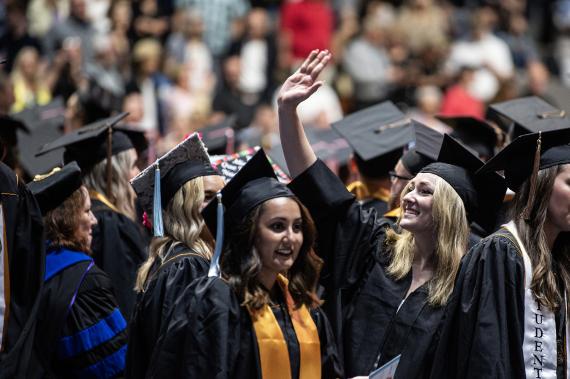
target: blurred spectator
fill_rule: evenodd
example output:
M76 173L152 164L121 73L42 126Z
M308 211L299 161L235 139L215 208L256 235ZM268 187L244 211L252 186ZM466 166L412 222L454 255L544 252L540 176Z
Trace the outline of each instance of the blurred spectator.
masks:
M48 86L45 82L45 75L40 66L38 51L32 47L25 47L20 51L16 57L13 70L11 74L14 91L14 103L12 106L12 112L19 112L26 108L36 105L46 105L51 99L51 94Z
M307 57L313 49L330 49L331 45L334 26L334 18L333 11L328 0L286 0L281 8L281 14L280 37L282 40L280 48L285 49L285 54L290 55L289 68L295 66Z
M70 0L31 0L27 10L27 17L29 24L29 31L31 35L40 38L44 36L52 27L56 23L68 17L69 13Z
M302 123L307 126L310 127L322 129L329 129L331 123L338 121L343 118L343 112L339 98L332 86L327 83L331 81L325 79L325 83L308 99L301 103L298 107L297 112ZM321 76L326 77L326 72Z
M430 85L418 87L415 92L415 96L416 108L411 110L408 114L409 117L425 125L434 129L443 134L445 133L449 133L453 130L449 126L438 120L435 116L441 113L440 112L442 103L442 95L441 91L438 87Z
M82 67L83 61L82 56L81 43L79 39L74 37L68 37L63 42L61 49L57 50L48 71L47 80L51 89L52 93L54 97L61 96L66 100L82 86L86 86L87 82L83 74Z
M201 17L197 12L189 11L179 11L179 19L181 26L181 30L170 35L167 40L166 45L167 58L166 67L182 66L187 72L188 87L195 93L199 93L203 96L211 96L215 83L215 76L212 56L203 39L204 25Z
M398 81L401 77L400 72L392 67L386 46L388 29L392 24L394 15L391 7L382 7L367 15L363 22L363 31L361 36L357 38L346 47L343 58L343 66L354 82L354 95L357 109L362 109L386 99L390 92L393 83Z
M115 96L120 97L124 95L125 88L125 84L122 76L118 69L116 52L113 48L111 38L105 35L99 35L94 37L94 48L95 58L93 62L87 64L86 71L87 76L94 81L101 87Z
M530 63L539 60L537 49L535 44L531 37L527 34L528 28L528 24L523 14L518 13L510 15L508 21L508 31L498 34L507 44L510 50L515 68L521 70L525 70Z
M487 7L478 10L473 14L470 39L453 43L449 57L446 63L446 71L451 75L456 75L463 66L478 67L474 74L474 80L471 86L471 95L480 101L487 102L491 101L499 91L502 82L506 81L513 76L513 63L509 49L504 41L495 36L492 32L495 15L491 9Z
M220 59L227 51L231 40L241 34L243 30L243 20L246 15L249 8L249 3L245 0L175 0L175 5L180 8L197 11L202 17L204 24L204 39L211 52L215 58Z
M561 81L565 86L570 87L570 0L555 1L552 11L553 22L556 28L555 54L560 74Z
M131 32L131 42L135 42L143 38L154 38L163 41L169 31L169 9L163 5L167 2L160 2L156 0L140 0L133 3L133 22Z
M164 100L167 91L170 86L168 79L159 71L162 57L162 48L159 42L153 39L143 39L134 44L133 53L134 74L132 79L127 86L127 93L136 92L141 93L144 106L144 115L140 125L147 132L154 135L163 135L167 130L167 112Z
M243 93L249 96L256 97L258 101L269 102L276 86L274 76L276 67L277 49L275 37L270 31L269 22L269 17L266 11L260 8L255 8L248 13L246 21L246 30L244 36L232 44L230 51L235 54L239 54L241 59L241 72L239 86Z
M262 104L256 110L254 118L250 126L240 131L237 136L238 144L238 151L251 147L260 146L267 151L269 151L273 148L280 145L280 140L275 111L270 105Z
M10 72L14 63L15 58L19 51L25 47L33 47L36 51L41 53L41 43L37 38L33 37L28 34L28 25L26 17L26 9L17 3L11 3L6 8L6 15L7 19L5 32L0 38L0 57L7 60L3 68L6 72Z
M0 116L5 116L9 114L11 109L14 102L14 95L12 82L9 76L0 71Z
M72 39L77 40L80 45L82 56L82 62L85 64L92 61L94 55L92 45L92 39L96 31L91 24L86 11L86 0L70 0L70 14L66 19L53 25L51 29L44 38L44 45L49 58L53 59L57 53L57 50L61 48L67 39Z
M441 116L469 116L480 119L484 119L485 113L485 104L473 94L476 82L477 69L466 66L459 71L457 82L448 89L444 96L441 107Z
M401 9L396 25L405 38L405 42L413 54L418 55L424 50L433 46L439 46L440 48L447 45L449 28L448 17L445 11L433 0L407 0Z
M111 23L108 16L111 5L112 0L88 0L86 3L86 9L87 17L99 35L100 34L106 34L109 32Z
M128 33L132 19L131 3L127 0L117 0L119 1L114 1L109 10L110 26L109 38L110 38L112 47L117 57L117 63L120 71L125 78L130 74L130 45L128 37Z
M212 107L214 112L213 117L214 120L220 120L226 116L233 115L237 116L236 125L237 130L247 127L251 123L258 101L255 96L251 96L243 92L239 86L241 74L241 60L239 55L230 55L224 60L222 65L223 79L222 86L216 93L214 98Z
M184 119L190 119L196 110L204 107L209 108L206 101L206 105L204 105L204 100L200 98L200 96L194 94L191 87L191 83L188 76L189 72L182 64L171 69L172 75L173 86L168 92L165 98L168 111L169 120Z

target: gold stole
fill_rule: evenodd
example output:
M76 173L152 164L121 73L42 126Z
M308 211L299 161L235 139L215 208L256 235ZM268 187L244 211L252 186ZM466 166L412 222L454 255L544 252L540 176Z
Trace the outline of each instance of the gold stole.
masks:
M114 211L118 213L122 213L110 202L110 200L102 194L94 190L89 189L89 196L94 199L100 201L108 207Z
M263 379L291 379L291 368L287 344L280 327L268 304L258 311L248 310L252 318L259 351L262 374ZM313 379L321 377L321 361L320 342L317 328L305 304L296 309L292 298L288 290L288 280L280 273L277 278L277 282L281 288L285 297L288 311L297 337L300 349L300 379Z
M347 186L347 190L352 193L356 196L357 200L365 200L371 198L377 199L387 203L390 198L390 190L385 189L380 187L376 192L371 194L368 189L364 183L360 181L356 181L351 183Z
M401 210L400 206L389 211L384 214L384 217L389 218L398 218L400 215Z

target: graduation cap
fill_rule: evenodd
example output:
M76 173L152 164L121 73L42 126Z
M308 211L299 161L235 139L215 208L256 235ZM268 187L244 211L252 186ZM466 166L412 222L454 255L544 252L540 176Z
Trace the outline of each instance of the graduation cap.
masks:
M27 186L35 197L40 207L41 213L45 216L47 212L54 209L64 202L68 198L82 185L81 174L81 170L76 162L72 162L60 168L56 167L50 173L43 175L36 175L33 180Z
M234 152L235 133L233 128L236 122L237 116L232 115L225 118L225 119L218 123L208 125L198 130L199 133L204 144L212 155L219 154L230 154Z
M224 225L240 225L251 211L259 205L268 200L279 197L294 197L293 192L286 186L278 181L272 166L268 160L263 149L260 149L246 164L226 185L218 195L218 203L210 202L202 212L206 225L212 233L216 233L216 248L210 268L209 276L215 276L219 274L218 262L223 244Z
M185 183L197 177L213 175L218 175L217 171L212 167L209 156L197 133L194 133L162 156L131 180L132 185L136 192L143 208L148 213L152 213L154 220L155 236L162 236L162 210Z
M18 131L22 131L24 133L29 133L29 130L25 124L18 120L8 116L0 116L0 160L15 169L17 158L17 151L13 150L17 146L18 138Z
M387 101L352 114L332 124L332 128L345 138L354 150L357 165L362 174L372 178L386 176L394 167L401 155L404 147L414 139L414 132L411 126L412 121L405 116L392 102Z
M441 147L444 137L444 135L435 130L412 119L412 125L414 132L415 139L409 144L410 148L401 156L400 161L409 173L414 176L424 167L436 160L438 154L434 151L434 147Z
M422 149L421 153L436 161L422 168L420 172L434 174L440 177L453 187L463 202L469 222L474 221L486 230L491 230L494 226L497 212L502 203L506 189L504 178L495 173L479 174L478 172L484 164L474 153L460 142L445 133L441 145L431 147L430 151Z
M352 149L345 138L333 129L322 129L310 128L305 130L309 142L316 156L325 162L330 161L334 161L340 166L347 165L353 153Z
M536 177L539 170L563 164L570 163L570 128L566 128L523 135L515 139L494 157L486 163L480 172L490 172L503 170L508 187L514 191L518 191L526 180L536 181ZM535 193L529 194L529 203L522 217L528 219L530 208L534 200Z
M454 129L450 135L456 138L478 153L479 157L486 157L487 159L493 156L494 154L497 143L497 135L493 127L483 120L468 116L460 116L454 117L438 116L436 118Z
M62 151L53 151L41 157L36 157L36 152L45 144L62 136L63 132L65 108L63 98L59 97L45 105L31 107L12 115L13 118L18 120L26 126L26 130L20 128L17 132L17 142L19 150L20 160L23 168L30 177L34 177L37 174L44 173L61 164L62 162Z
M555 107L540 98L532 96L494 104L490 104L490 109L502 117L506 118L511 123L507 126L506 131L512 134L514 139L520 135L542 131L556 130L570 127L570 120L566 112Z

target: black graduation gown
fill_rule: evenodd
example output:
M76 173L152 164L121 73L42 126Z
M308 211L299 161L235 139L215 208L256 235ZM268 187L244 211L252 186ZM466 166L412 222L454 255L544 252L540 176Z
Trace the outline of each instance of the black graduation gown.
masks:
M147 235L142 228L126 216L113 210L98 200L92 198L92 210L99 223L93 228L92 255L96 265L108 274L115 289L119 306L125 317L130 318L136 299L134 288L138 269L147 258L147 248L150 241Z
M402 355L395 377L410 379L422 376L431 359L435 332L443 314L443 308L427 305L427 284L410 294L398 312L397 310L411 285L411 271L405 278L397 281L388 276L386 270L389 260L385 243L385 231L389 224L383 219L378 218L375 211L364 211L336 176L318 159L317 162L294 180L290 186L312 214L318 229L317 251L325 262L320 282L326 289L324 309L330 319L344 358L344 366L347 377L369 374L375 367L380 366L399 354Z
M118 308L108 276L96 266L91 258L81 253L61 250L56 252L50 252L47 258L46 280L41 292L40 309L36 334L36 350L45 369L47 377L70 378L113 378L122 374L124 370L126 350L126 322ZM56 255L56 262L50 261Z
M195 279L207 274L209 266L209 261L193 252L183 244L176 244L169 249L163 261L156 260L149 273L145 292L139 294L136 306L129 327L129 339L127 357L126 378L141 378L145 377L150 359L158 339L165 320L182 291Z
M261 379L261 370L258 347L251 318L246 308L242 306L234 292L223 279L204 277L193 282L184 292L174 307L166 328L160 339L150 364L148 378L208 378ZM333 336L325 314L318 308L309 311L319 332L321 351L322 378L332 378L343 377L342 368L338 359ZM298 378L300 360L299 347L291 320L283 302L279 302L278 306L271 308L287 342L293 378Z
M388 204L387 202L376 198L372 198L364 200L361 202L363 210L375 209L378 216L381 217L386 213L389 211Z
M29 190L6 165L0 162L0 204L3 212L4 230L0 230L4 237L4 251L7 256L8 265L4 267L4 272L9 278L10 299L8 303L8 316L4 327L3 350L0 354L0 378L31 378L35 377L34 371L39 371L38 363L33 363L32 355L37 312L39 305L39 295L43 282L43 276L45 255L43 235L43 223L40 210L35 199ZM0 280L5 280L4 276Z
M504 229L480 241L464 258L456 282L453 294L447 308L435 357L431 378L525 378L525 372L522 348L524 336L524 262L522 257L514 243L514 237ZM556 314L556 321L559 339L564 335L564 315ZM565 378L564 369L560 364L558 370L558 378Z

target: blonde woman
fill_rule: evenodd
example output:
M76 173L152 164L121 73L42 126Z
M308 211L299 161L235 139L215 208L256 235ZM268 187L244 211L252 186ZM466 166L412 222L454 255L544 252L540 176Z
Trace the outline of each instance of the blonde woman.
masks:
M467 245L470 221L486 216L478 209L488 209L499 205L505 188L497 177L493 176L480 181L471 172L484 164L449 136L445 136L436 157L439 161L426 166L408 184L402 192L399 225L403 231L400 235L388 229L378 218L374 210L364 211L338 178L317 159L308 143L295 108L321 86L315 79L330 59L330 53L313 51L298 71L286 80L278 95L280 130L285 157L291 174L294 179L290 186L312 214L318 229L317 252L325 261L321 282L326 292L324 307L332 323L343 357L347 377L365 376L401 354L395 373L396 378L419 378L430 366L436 331L453 288L454 279ZM498 191L486 199L476 194L484 182L490 188L498 187ZM370 139L382 137L382 133L371 133Z
M160 186L163 223L163 236L157 236L152 240L149 251L149 257L139 270L135 289L138 293L138 300L131 320L126 376L130 378L141 378L146 376L147 368L165 318L183 289L195 279L207 274L212 252L213 240L204 233L204 222L200 212L206 204L224 185L223 180L212 167L209 162L209 157L198 136L194 134L174 148L134 179L132 183L147 214L153 214L155 168L160 167Z
M33 47L24 47L16 56L13 70L11 76L14 89L14 102L11 109L13 113L19 112L27 108L37 105L44 105L50 102L51 98L51 93L49 87L43 79L44 77L41 73L44 71L40 64L40 57L38 51Z

